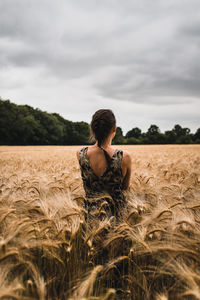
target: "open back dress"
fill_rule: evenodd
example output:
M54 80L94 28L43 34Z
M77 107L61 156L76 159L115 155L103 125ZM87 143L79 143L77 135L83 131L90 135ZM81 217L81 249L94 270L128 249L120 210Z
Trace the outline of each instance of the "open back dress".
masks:
M123 151L116 149L111 159L109 164L101 176L97 176L94 172L91 166L87 153L89 147L83 147L79 153L79 161L84 190L85 190L86 198L84 201L84 207L90 215L102 215L102 213L108 217L113 216L119 217L120 213L120 209L125 206L125 198L122 190L123 182L122 165Z

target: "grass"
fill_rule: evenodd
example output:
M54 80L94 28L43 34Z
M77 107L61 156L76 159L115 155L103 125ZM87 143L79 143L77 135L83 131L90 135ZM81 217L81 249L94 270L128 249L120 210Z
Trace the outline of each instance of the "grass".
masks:
M130 189L126 194L128 209L122 212L120 224L115 224L112 219L95 220L90 225L84 221L82 205L84 195L78 163L75 154L77 147L39 147L0 147L0 299L63 299L97 299L131 299L135 300L200 299L200 145L154 145L150 146L117 146L121 149L126 149L132 154L133 170Z

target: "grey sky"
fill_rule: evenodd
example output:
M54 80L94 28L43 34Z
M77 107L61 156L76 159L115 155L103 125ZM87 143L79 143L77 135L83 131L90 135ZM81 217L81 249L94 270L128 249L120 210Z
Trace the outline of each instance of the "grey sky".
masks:
M189 127L193 133L200 125L200 0L194 0L125 0L61 0L57 1L49 0L0 0L0 96L19 104L28 104L50 112L57 112L69 120L78 121L83 120L89 122L94 111L100 108L111 108L115 112L118 122L124 132L136 126L145 131L152 124L158 125L162 131L170 129L176 124Z

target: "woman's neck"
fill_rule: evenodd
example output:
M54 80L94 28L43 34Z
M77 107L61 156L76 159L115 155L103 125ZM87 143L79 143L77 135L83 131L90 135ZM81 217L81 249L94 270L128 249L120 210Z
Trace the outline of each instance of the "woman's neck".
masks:
M110 139L110 137L106 139L101 145L104 149L111 147L112 140L112 136ZM98 144L97 141L95 145L98 147Z

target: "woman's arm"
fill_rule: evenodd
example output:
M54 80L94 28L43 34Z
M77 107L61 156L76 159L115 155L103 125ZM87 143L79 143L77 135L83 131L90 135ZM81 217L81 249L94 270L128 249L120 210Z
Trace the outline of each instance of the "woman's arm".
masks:
M132 162L130 154L126 151L124 151L123 154L122 166L122 170L124 170L124 175L123 184L122 188L125 190L129 188L131 175L132 166Z

